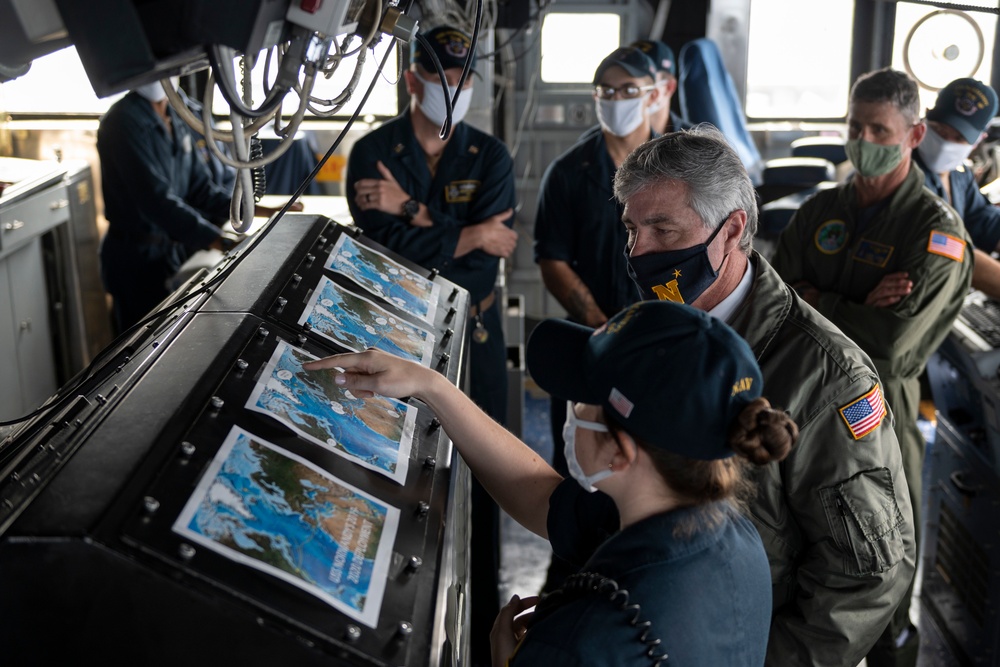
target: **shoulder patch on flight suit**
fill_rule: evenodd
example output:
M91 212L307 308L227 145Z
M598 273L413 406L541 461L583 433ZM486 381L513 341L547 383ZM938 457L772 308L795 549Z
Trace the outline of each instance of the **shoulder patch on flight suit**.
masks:
M881 424L886 414L885 406L879 385L877 384L869 392L854 400L839 409L840 414L855 440L859 439L873 431Z
M445 197L447 203L458 203L471 202L479 188L481 182L477 180L464 180L460 181L453 181L445 186Z
M879 267L885 267L895 247L865 239L862 239L853 257L857 261L873 265Z
M846 225L842 220L834 219L822 223L815 232L814 241L817 248L820 252L829 255L835 254L844 248L847 241L847 234Z
M965 241L961 238L937 231L931 231L927 248L928 252L946 257L959 262L963 261L965 249Z

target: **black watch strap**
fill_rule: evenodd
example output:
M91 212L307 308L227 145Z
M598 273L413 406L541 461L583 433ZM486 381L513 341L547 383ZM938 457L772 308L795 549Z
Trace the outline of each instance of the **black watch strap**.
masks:
M411 198L403 204L403 218L408 221L410 221L420 212L420 203L415 199Z

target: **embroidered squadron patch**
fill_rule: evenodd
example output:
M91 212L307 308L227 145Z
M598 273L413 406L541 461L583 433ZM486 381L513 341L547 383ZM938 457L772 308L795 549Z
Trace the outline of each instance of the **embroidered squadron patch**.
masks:
M875 430L882 422L886 414L885 404L878 383L871 391L839 409L842 417L855 440L859 439Z
M847 235L846 224L841 220L834 219L823 223L815 233L814 241L817 248L820 252L829 255L835 254L844 248L847 241Z
M876 242L863 238L854 254L854 259L860 262L870 264L881 268L885 267L894 250L894 247Z
M472 180L466 180L462 181L454 181L445 186L445 198L447 203L467 203L473 200L480 185L480 181Z
M928 252L940 255L959 262L963 261L965 248L965 242L960 238L941 232L935 231L931 231L929 241L927 248Z

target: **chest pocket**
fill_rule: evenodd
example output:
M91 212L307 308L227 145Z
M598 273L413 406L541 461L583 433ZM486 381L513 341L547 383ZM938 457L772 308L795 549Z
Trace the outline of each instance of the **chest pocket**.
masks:
M862 576L884 572L904 558L904 547L902 534L903 518L895 499L894 483L888 469L882 468L861 472L833 487L823 488L819 492L826 515L830 532L839 550L844 573L853 576Z

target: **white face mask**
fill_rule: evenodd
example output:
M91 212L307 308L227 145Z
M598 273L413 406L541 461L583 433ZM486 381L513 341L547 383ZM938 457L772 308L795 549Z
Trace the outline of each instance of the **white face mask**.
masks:
M135 90L139 95L153 103L159 102L166 98L166 94L160 81L154 81L154 82L140 86ZM179 76L172 76L170 81L174 90L178 89L179 83Z
M597 432L609 432L608 427L604 424L583 420L576 417L571 400L567 402L567 417L563 429L564 452L570 476L575 480L586 490L591 493L598 491L594 484L612 475L613 471L609 469L601 470L589 476L583 471L575 450L575 434L578 427Z
M425 79L418 74L415 75L423 84L423 95L419 102L422 113L432 122L438 125L442 125L446 118L446 104L443 90L439 78L431 81ZM452 123L456 124L462 121L470 108L473 88L471 86L467 89L463 90L452 112ZM448 86L449 96L453 100L457 87Z
M962 144L946 140L928 124L926 135L917 149L925 165L932 171L938 174L952 171L962 164L971 153L973 146L968 144Z
M657 88L659 89L659 95L656 101L652 102L647 109L647 114L651 117L656 114L665 107L665 102L667 86L667 82L662 82L657 84Z
M633 99L611 100L597 99L597 116L603 129L618 137L624 137L629 135L641 125L645 117L645 95Z

